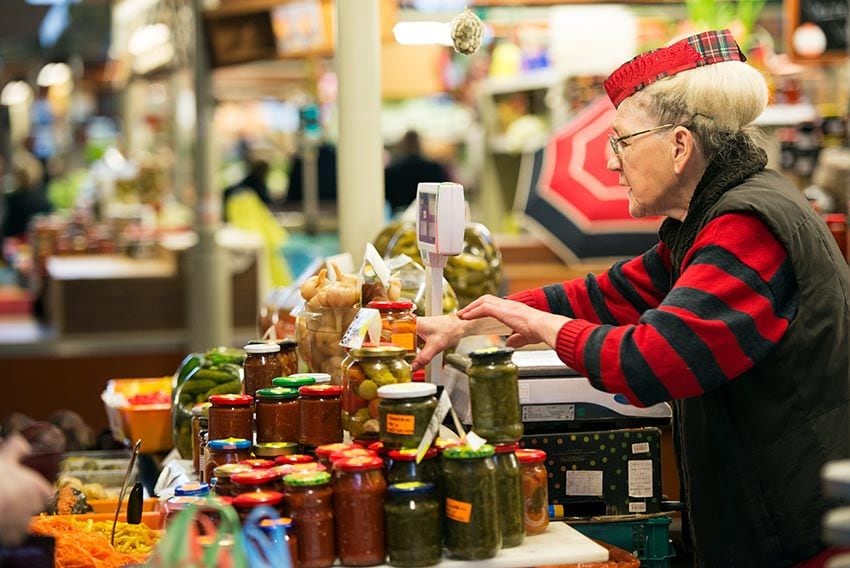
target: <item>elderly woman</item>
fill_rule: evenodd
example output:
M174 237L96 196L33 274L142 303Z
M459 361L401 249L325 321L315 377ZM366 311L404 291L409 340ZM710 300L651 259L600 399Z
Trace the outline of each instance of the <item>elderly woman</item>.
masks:
M766 167L766 155L755 143L749 126L767 106L768 90L760 73L744 63L745 58L728 30L702 33L639 56L617 69L604 84L617 111L608 166L627 190L632 216L664 215L659 244L640 257L617 263L604 274L519 293L507 299L483 296L453 316L419 319L419 331L427 342L413 365L418 368L466 335L504 333L510 346L543 342L554 348L564 363L584 374L597 389L625 395L636 406L674 400L676 449L691 522L691 533L699 563L708 566L789 566L817 556L824 547L818 535L826 507L818 480L823 463L850 455L850 349L850 273L828 229L790 182Z

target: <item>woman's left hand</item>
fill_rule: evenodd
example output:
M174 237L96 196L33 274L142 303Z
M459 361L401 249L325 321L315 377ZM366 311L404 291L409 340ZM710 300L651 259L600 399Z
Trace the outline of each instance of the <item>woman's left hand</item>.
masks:
M522 303L485 294L457 312L457 316L463 320L473 320L486 317L492 317L511 329L512 333L505 344L511 347L519 347L529 344L544 342L554 349L560 328L571 319L539 310Z

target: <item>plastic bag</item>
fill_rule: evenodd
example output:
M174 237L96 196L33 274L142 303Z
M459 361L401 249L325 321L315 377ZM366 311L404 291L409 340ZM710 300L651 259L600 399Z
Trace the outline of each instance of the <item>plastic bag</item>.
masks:
M267 529L261 528L261 523L267 519L276 520L280 519L278 512L270 507L262 506L252 511L243 525L243 534L248 561L250 568L291 568L293 563L286 537L286 530L278 525L273 525Z

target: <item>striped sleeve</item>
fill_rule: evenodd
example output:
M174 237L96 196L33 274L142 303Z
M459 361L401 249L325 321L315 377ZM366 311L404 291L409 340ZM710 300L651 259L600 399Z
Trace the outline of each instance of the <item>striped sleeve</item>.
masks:
M670 289L670 253L662 242L638 258L618 262L601 275L588 274L586 278L573 280L511 295L509 299L521 302L537 309L601 324L618 325L637 323L641 315L647 310L658 306Z
M799 293L791 264L784 248L761 219L752 214L734 213L718 217L703 228L684 260L681 277L659 306L645 311L635 325L596 324L578 319L565 323L559 334L556 347L558 354L565 363L585 374L597 389L625 394L633 404L644 406L667 400L692 397L722 386L747 371L772 350L781 339L796 315L799 304Z

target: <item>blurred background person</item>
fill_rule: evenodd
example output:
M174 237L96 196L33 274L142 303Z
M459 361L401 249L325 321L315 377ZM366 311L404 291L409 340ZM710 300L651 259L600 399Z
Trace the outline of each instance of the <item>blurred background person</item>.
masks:
M37 158L25 150L21 150L12 157L12 166L15 186L14 190L5 196L5 214L2 220L2 237L23 237L32 218L38 214L51 212L52 208L46 194L46 187L43 182L43 169Z
M267 161L260 159L255 159L250 161L247 175L243 180L225 189L223 195L223 207L226 212L227 202L235 195L243 191L253 191L267 207L271 208L273 205L273 201L270 195L267 183L267 179L270 168Z
M395 158L391 160L385 169L385 186L386 198L394 212L410 205L416 197L418 182L436 182L449 181L449 175L446 169L438 162L428 159L422 154L421 143L419 135L415 130L408 130L398 144Z

